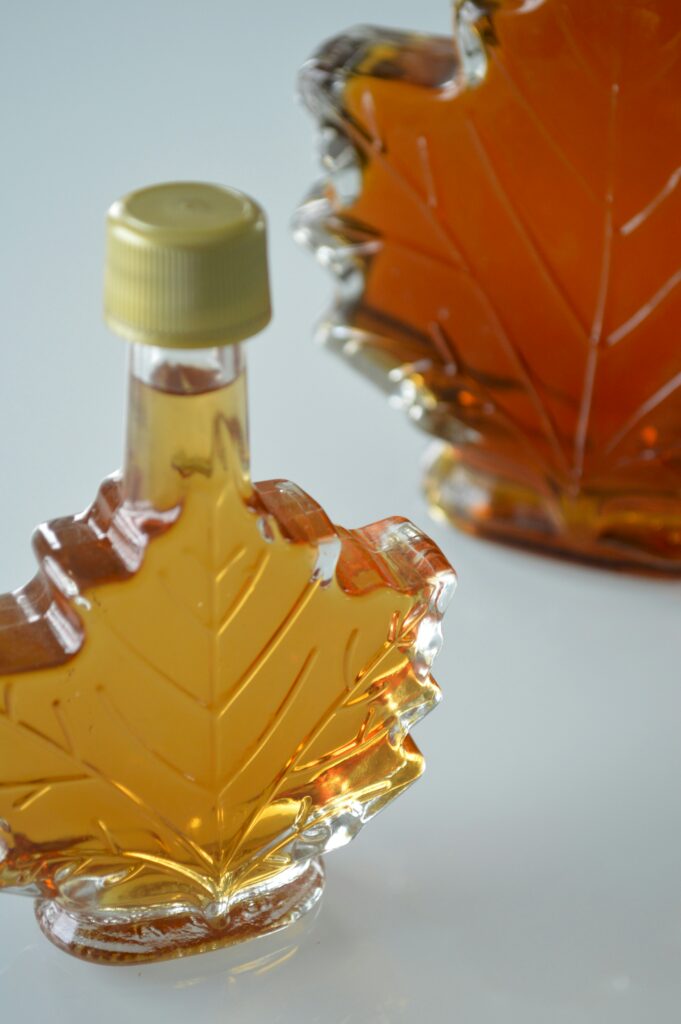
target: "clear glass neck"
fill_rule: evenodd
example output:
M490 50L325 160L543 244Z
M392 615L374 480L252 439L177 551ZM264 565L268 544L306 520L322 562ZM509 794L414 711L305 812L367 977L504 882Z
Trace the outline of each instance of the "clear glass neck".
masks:
M171 349L145 344L132 344L130 348L129 361L130 378L157 389L177 394L189 395L201 393L231 384L244 372L244 353L241 345L228 345L217 347L193 349Z
M248 433L244 355L239 344L203 349L171 349L134 343L129 356L129 392L126 459L123 474L124 500L137 506L166 511L181 503L187 491L189 480L198 473L209 481L224 480L226 475L238 486L247 486L249 478Z

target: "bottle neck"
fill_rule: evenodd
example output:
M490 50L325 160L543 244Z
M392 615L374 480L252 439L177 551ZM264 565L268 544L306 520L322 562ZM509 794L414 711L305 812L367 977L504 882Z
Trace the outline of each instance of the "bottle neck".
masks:
M239 490L250 489L246 380L243 350L238 344L204 349L170 349L134 343L129 355L129 389L126 458L123 473L124 501L139 508L167 512L182 503L192 482L198 477L207 485L216 484L223 488L227 479Z

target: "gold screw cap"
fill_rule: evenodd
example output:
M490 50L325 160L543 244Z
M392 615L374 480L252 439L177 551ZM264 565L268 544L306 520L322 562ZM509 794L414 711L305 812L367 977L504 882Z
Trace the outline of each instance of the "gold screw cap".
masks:
M236 190L203 183L183 182L157 185L131 193L111 206L107 221L107 251L105 281L105 317L112 330L129 340L172 348L197 348L236 343L262 330L271 318L265 217L258 203Z

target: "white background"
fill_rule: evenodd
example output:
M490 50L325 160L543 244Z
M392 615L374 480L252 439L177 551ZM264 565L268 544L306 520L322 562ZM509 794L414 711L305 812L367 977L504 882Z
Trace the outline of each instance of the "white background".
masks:
M436 670L446 702L418 728L417 739L428 758L428 774L348 848L329 857L327 890L319 917L291 933L236 950L143 969L107 969L83 965L57 952L38 934L27 899L0 897L0 1003L3 1020L65 1024L157 1021L359 1024L414 1021L482 1024L677 1024L681 1016L681 678L681 586L554 562L472 540L429 521L418 487L425 439L390 409L377 391L309 340L332 289L310 256L296 250L287 229L293 209L316 175L312 124L294 100L295 70L322 39L360 21L447 33L450 16L447 0L343 0L343 4L272 0L117 0L25 0L4 6L0 42L0 280L2 347L0 384L0 590L12 589L34 572L28 537L37 521L82 509L121 458L124 405L124 343L106 333L100 314L104 215L109 203L132 188L163 180L187 178L229 183L254 194L269 210L275 322L249 345L254 477L288 476L310 492L345 526L400 513L427 527L459 571L460 587L447 619L446 644Z

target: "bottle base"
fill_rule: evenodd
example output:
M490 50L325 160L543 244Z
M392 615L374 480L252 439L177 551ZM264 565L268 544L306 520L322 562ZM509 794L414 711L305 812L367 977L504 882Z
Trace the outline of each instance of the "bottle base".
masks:
M173 959L214 950L283 929L298 920L318 903L323 893L324 869L321 858L316 858L295 869L290 869L266 885L248 891L230 905L229 911L223 915L209 916L196 911L174 909L152 915L103 911L79 911L61 904L59 900L37 900L35 908L36 917L43 934L62 951L83 960L104 965L129 965Z
M681 575L681 502L649 496L605 495L581 491L576 497L556 497L531 485L493 472L474 453L448 445L438 446L426 469L424 489L433 516L449 522L466 532L497 541L533 548L545 553L577 559L609 567L663 574Z

